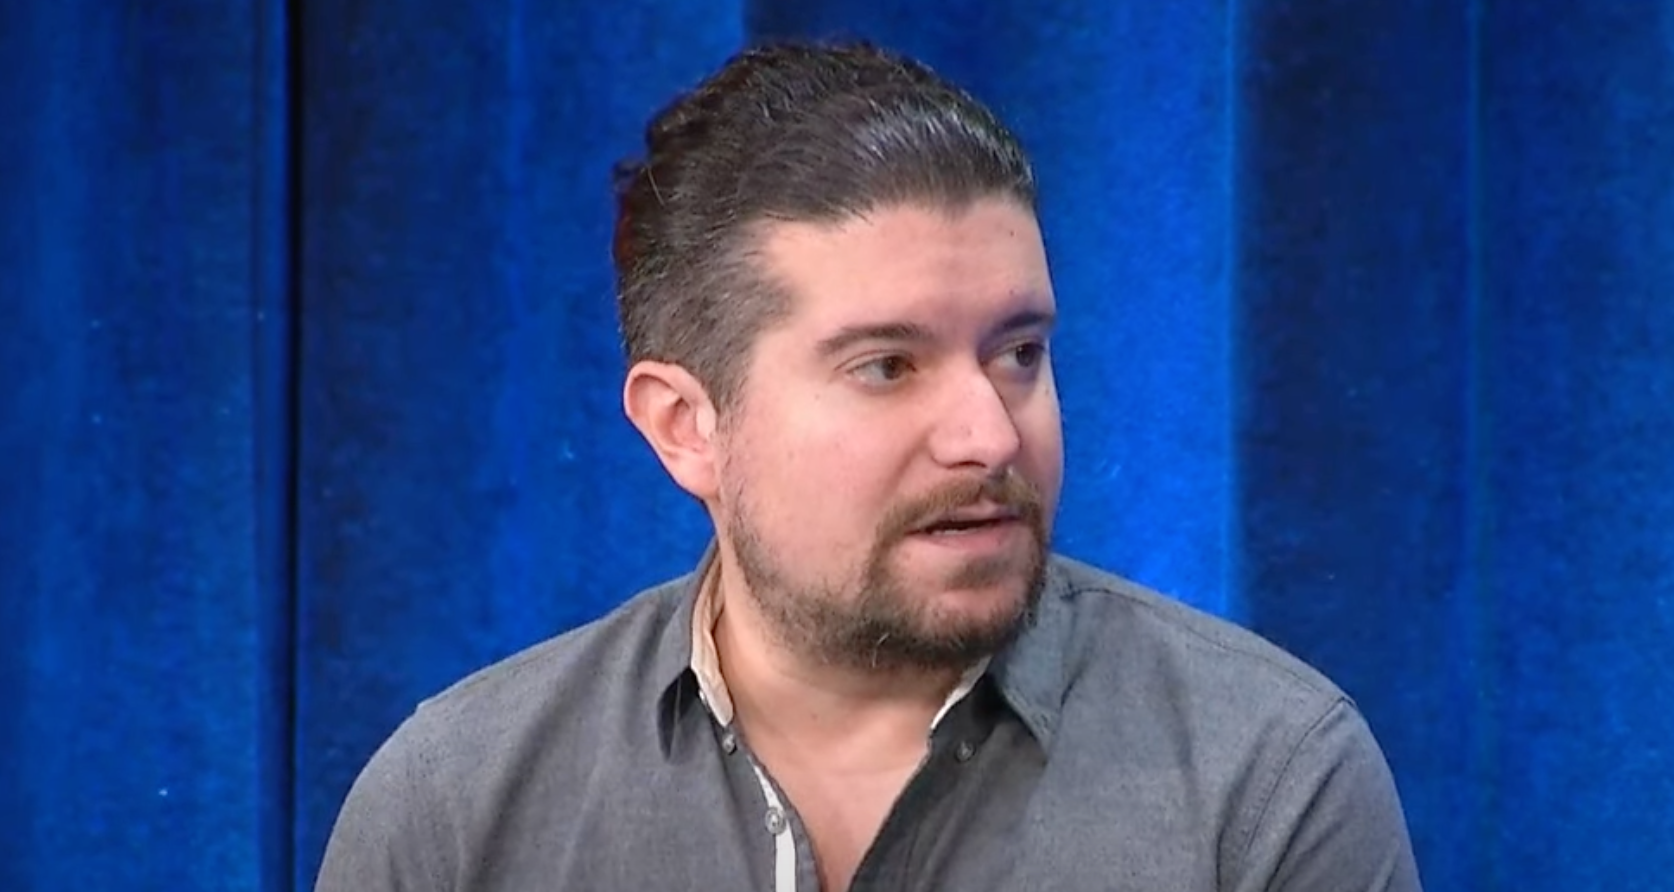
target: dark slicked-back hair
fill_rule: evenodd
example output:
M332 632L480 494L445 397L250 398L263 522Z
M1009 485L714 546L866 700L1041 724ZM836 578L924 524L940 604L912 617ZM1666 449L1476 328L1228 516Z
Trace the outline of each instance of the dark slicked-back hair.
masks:
M866 44L841 45L783 44L746 50L657 114L645 129L645 158L619 165L617 175L618 214L613 248L621 329L629 363L652 360L678 364L697 377L722 411L737 397L756 336L789 309L789 296L773 285L751 256L762 225L774 221L837 223L883 207L911 203L956 210L982 198L1005 196L1034 211L1037 184L1019 142L987 108L922 64Z

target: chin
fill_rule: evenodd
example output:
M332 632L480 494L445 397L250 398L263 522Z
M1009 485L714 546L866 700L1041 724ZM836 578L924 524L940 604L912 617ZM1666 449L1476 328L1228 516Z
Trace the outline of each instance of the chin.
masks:
M1020 576L987 584L964 587L945 585L925 593L924 602L928 607L928 612L934 619L934 624L950 631L985 628L1009 623L1032 607L1027 581Z
M963 664L992 655L1006 646L1032 621L1033 613L1027 598L1013 593L1004 601L982 606L940 610L923 617L925 622L921 632L924 640L938 642L937 649L943 652L946 659L939 661L949 665Z

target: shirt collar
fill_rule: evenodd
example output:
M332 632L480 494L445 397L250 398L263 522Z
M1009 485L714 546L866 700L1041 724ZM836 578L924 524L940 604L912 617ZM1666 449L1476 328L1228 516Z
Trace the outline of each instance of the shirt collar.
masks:
M700 698L709 708L718 723L724 726L732 724L734 712L729 690L722 675L717 646L713 632L724 606L719 595L719 574L714 561L707 561L699 571L690 626L690 669L697 685Z
M1062 562L1054 556L1048 558L1047 575L1032 621L1007 648L996 655L989 673L1005 701L1045 749L1051 745L1068 687L1067 670L1072 652L1074 621L1073 601L1077 593L1067 576Z
M734 709L722 675L711 629L724 608L718 595L717 549L711 542L694 572L663 586L664 595L676 601L654 647L655 678L666 680L657 704L659 734L666 755L671 754L676 726L689 710L704 704L720 725L731 725ZM1065 655L1072 631L1070 601L1073 593L1056 559L1048 561L1047 579L1033 620L1005 650L969 670L936 718L938 723L948 710L986 677L991 679L1006 702L1044 748L1051 743L1065 691Z

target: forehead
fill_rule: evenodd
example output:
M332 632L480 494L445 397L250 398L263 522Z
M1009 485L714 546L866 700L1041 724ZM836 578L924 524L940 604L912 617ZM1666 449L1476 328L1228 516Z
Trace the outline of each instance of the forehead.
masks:
M903 320L946 326L1025 310L1052 310L1051 282L1040 230L1032 212L1012 200L994 197L951 209L911 204L886 207L839 223L774 222L761 227L758 256L765 273L788 293L792 302L783 327L795 330L818 330L858 323Z

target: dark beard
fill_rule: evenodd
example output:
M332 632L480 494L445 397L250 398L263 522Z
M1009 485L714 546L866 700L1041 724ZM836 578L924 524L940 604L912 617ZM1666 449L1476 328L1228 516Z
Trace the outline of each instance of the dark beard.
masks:
M1007 646L1032 623L1045 583L1048 534L1040 497L1022 478L1010 473L1005 477L962 482L892 510L882 523L860 577L858 593L843 591L830 584L792 589L754 530L735 515L727 528L751 599L790 649L831 665L870 671L920 671L961 670ZM935 613L913 597L890 568L889 556L925 519L985 499L1017 511L1031 534L1029 552L1021 558L1010 554L969 561L944 582L951 588L987 587L1015 577L1022 587L1012 609L977 619L938 623Z

